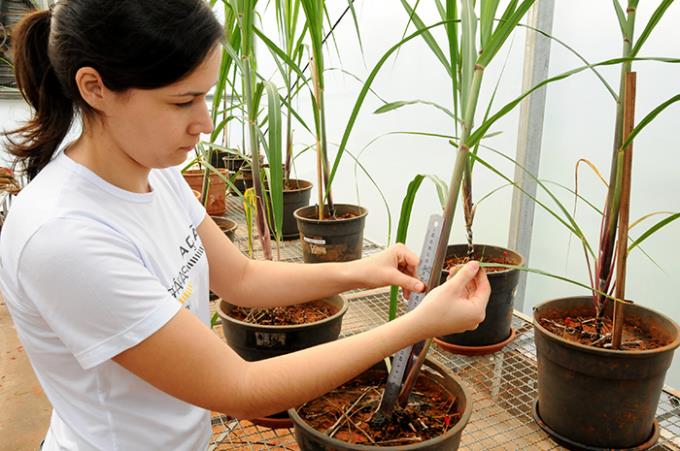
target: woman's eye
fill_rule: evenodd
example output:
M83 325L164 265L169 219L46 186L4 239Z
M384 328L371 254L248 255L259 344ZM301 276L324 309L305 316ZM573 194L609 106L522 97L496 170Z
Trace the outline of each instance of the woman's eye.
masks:
M189 102L178 103L174 104L178 107L181 108L188 108L194 102L192 101L187 101Z

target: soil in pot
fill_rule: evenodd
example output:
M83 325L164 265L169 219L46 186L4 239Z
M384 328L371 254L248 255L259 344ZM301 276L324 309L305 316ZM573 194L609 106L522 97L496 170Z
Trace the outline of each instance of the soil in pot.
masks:
M316 301L308 303L267 309L254 308L236 307L229 312L229 316L241 321L252 324L284 326L305 324L323 320L332 316L337 313L339 309L335 306L321 301Z
M434 340L438 345L449 352L466 355L479 355L492 353L498 351L511 342L514 337L514 332L511 327L516 287L519 280L519 270L511 268L492 267L485 267L491 287L491 295L487 305L485 319L475 330L462 333L448 335ZM523 264L523 258L515 252L501 247L479 244L475 245L473 258L484 263L512 265L517 266ZM466 244L448 246L445 269L453 268L468 261ZM448 270L443 270L441 276L440 283L444 282L448 276Z
M316 205L298 209L294 213L300 235L304 263L336 262L342 262L360 259L362 255L363 241L363 233L367 212L365 208L353 205L343 204L335 204L335 216L331 218L327 214L324 220L318 220L318 209Z
M598 321L595 316L595 315L557 317L551 318L543 317L539 319L540 324L551 332L568 341L590 346L607 349L611 349L611 335L613 328L613 322L611 318L606 316ZM666 345L667 341L661 337L653 335L637 318L630 318L625 321L622 335L621 350L646 350L659 348Z
M302 450L333 450L338 451L380 449L397 450L444 450L449 451L457 449L462 431L469 419L472 410L468 395L452 374L428 359L424 368L417 380L406 407L395 411L389 420L376 414L384 388L387 373L382 362L345 384L321 397L289 411L294 422L296 439Z
M508 251L503 251L502 255L479 255L477 262L478 261L482 263L491 264L515 265L519 264L514 256ZM462 256L454 256L446 259L444 264L444 268L446 271L450 271L455 268L466 264L471 260L468 256L460 257ZM497 267L489 266L484 268L487 273L491 273L503 271L507 271L508 268L500 266Z

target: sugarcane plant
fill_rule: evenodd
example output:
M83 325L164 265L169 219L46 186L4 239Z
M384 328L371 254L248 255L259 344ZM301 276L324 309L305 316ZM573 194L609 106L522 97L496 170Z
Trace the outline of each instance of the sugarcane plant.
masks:
M276 0L276 14L281 46L289 60L294 63L294 67L300 66L304 53L303 41L307 31L307 26L300 23L300 12L301 4L300 0ZM286 118L285 145L286 150L283 180L284 186L288 186L293 162L293 125L295 112L292 106L293 100L304 84L298 85L299 78L293 79L294 71L291 65L280 65L274 52L274 57L284 81L285 89ZM303 120L298 119L306 127Z
M324 39L323 29L324 15L326 11L325 0L301 0L307 25L312 54L310 61L313 88L312 97L312 102L316 142L317 185L318 189L318 214L319 220L323 220L325 216L326 205L329 217L334 217L335 211L329 175L329 165L326 130L326 124L324 92L325 84L323 43Z
M434 267L427 287L432 288L439 284L439 278L444 262L451 226L459 192L462 184L468 241L471 252L472 238L471 226L474 215L474 205L472 201L472 169L474 161L470 154L475 153L483 135L473 135L474 123L484 71L499 51L532 4L534 0L510 1L499 20L495 18L499 5L499 1L481 2L479 18L475 11L475 1L463 0L458 8L458 1L449 0L444 3L437 2L441 22L427 26L415 11L418 5L412 6L405 0L401 3L409 15L409 23L416 25L417 31L406 37L386 52L371 72L358 98L345 130L330 176L331 182L335 175L340 158L345 149L360 108L372 82L387 59L404 44L418 37L423 39L450 77L452 92L452 109L428 102L396 101L382 106L375 112L382 113L415 103L431 104L452 118L453 136L458 136L452 142L457 148L457 154L448 189L448 195L443 203L444 224L438 244ZM421 175L412 182L403 206L397 240L405 239L415 193L423 180ZM441 48L431 33L433 28L443 27L446 37L447 51ZM397 290L393 287L390 318L396 316L396 304ZM488 108L481 124L486 124L490 119ZM441 192L443 183L435 181ZM478 40L481 47L477 51Z
M640 36L635 40L635 21L639 0L628 0L625 12L619 0L613 2L620 27L623 49L618 98L616 104L613 150L605 208L600 230L599 249L591 280L593 288L593 301L596 308L597 341L610 341L613 349L620 349L623 326L627 256L629 251L628 240L633 140L640 130L669 105L678 100L676 96L661 104L641 121L638 127L634 127L636 79L636 73L632 71L632 64L645 42L668 8L672 4L672 0L661 1ZM618 301L614 306L613 328L610 337L603 336L602 324L606 307L610 300L612 292ZM657 224L652 232L678 218L678 214L673 214Z
M637 57L617 58L583 66L550 78L536 85L492 114L487 110L481 123L474 128L475 111L484 70L493 59L531 5L533 1L511 2L496 25L494 17L499 2L484 2L478 19L475 14L474 2L463 0L459 17L456 1L447 1L445 6L438 2L442 21L426 27L415 13L415 8L410 8L410 17L419 29L403 39L387 51L372 70L358 97L345 129L336 160L330 174L331 182L337 168L337 160L344 150L365 97L378 73L388 58L407 42L418 37L423 37L451 75L453 94L454 112L450 114L454 119L454 129L458 137L450 140L457 148L457 155L448 189L444 210L444 223L438 243L432 272L426 286L430 290L438 285L443 264L458 194L463 185L464 201L469 204L464 209L466 216L466 226L471 226L474 215L474 206L471 202L471 180L472 162L477 161L501 176L499 172L477 155L476 150L493 125L534 91L550 83L561 80L580 72L602 66L619 64ZM558 205L566 220L548 209L554 216L582 241L584 247L592 254L592 250L578 224L554 195L548 191L551 197ZM430 34L430 29L444 26L448 40L449 54L448 59ZM413 382L430 344L429 339L423 347L416 363L405 380ZM478 25L481 48L478 52L475 46ZM569 279L534 270L536 272L571 282ZM384 108L392 109L407 103L401 102ZM416 188L421 182L417 180L412 185ZM411 208L406 201L407 216ZM458 110L463 112L460 120ZM656 60L665 60L661 58L649 58ZM472 237L470 232L468 236L470 242ZM575 281L577 285L588 287ZM506 177L506 181L513 182Z

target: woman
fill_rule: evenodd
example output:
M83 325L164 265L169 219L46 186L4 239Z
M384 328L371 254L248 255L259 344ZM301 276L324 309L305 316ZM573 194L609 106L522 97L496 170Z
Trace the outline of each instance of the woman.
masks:
M478 264L470 263L448 282L432 291L415 311L385 325L345 339L265 361L245 362L207 328L209 289L237 305L267 307L301 302L360 287L367 288L396 284L407 290L422 290L424 285L413 276L418 257L400 245L364 260L339 264L300 265L246 259L209 218L175 168L212 127L204 96L217 80L223 29L202 0L61 0L52 11L37 12L25 18L14 32L17 85L35 112L25 126L7 134L10 149L31 180L15 201L0 238L2 290L22 342L54 411L44 450L139 449L205 450L210 437L209 409L242 418L272 414L321 395L403 347L427 337L473 329L482 320L490 286ZM75 117L82 118L82 134L62 151L57 151Z

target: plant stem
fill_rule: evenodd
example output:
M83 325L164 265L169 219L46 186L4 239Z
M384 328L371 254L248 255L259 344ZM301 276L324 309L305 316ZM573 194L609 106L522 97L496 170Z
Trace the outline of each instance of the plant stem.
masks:
M469 167L469 150L466 143L472 129L475 110L482 80L484 68L476 64L466 105L461 137L449 187L446 205L444 211L442 229L439 237L431 274L427 284L428 291L438 286L445 259L458 196L465 172ZM399 400L402 405L406 402L432 341L430 338L425 343L418 356L416 363L414 363L405 380Z
M318 205L318 219L323 220L325 215L324 206L324 181L322 167L322 148L320 138L320 130L318 124L319 120L317 115L316 120L317 125L316 128L317 132L316 141L316 145L317 151L316 155L317 169ZM316 67L314 64L310 64L315 92L315 97L317 96L318 88L318 80L316 71ZM317 102L316 108L318 111L318 99Z
M633 147L631 142L625 149L620 150L623 154L623 163L619 220L616 278L616 299L625 300L625 286L627 259L627 253L630 203L632 156ZM636 84L636 72L627 72L625 81L624 136L629 136L634 127ZM624 316L624 304L616 301L614 308L612 340L612 349L620 349Z
M619 154L620 147L622 143L625 94L625 86L626 74L632 70L632 61L625 61L621 66L619 93L616 115L614 141L609 181L609 187L602 224L600 240L600 246L597 263L595 267L597 288L601 292L607 292L610 284L614 258L614 252L620 201L620 186L615 181L620 180L621 172ZM623 44L622 52L624 57L630 56L632 50L636 9L633 4L635 0L628 0L627 17L625 30L622 34ZM602 318L608 299L600 294L595 294L596 316Z
M284 190L287 185L290 179L290 175L292 163L293 145L292 120L292 114L290 106L287 112L286 153L286 159L284 177ZM288 91L288 96L289 102L292 101L291 96L290 85ZM291 73L289 69L288 79L290 80Z
M319 184L319 202L318 206L319 210L319 220L323 220L325 215L325 203L324 198L328 199L328 214L331 219L334 215L334 208L330 186L325 186L329 178L329 166L326 143L326 134L324 104L324 90L322 84L322 76L319 72L319 62L313 61L310 63L314 88L314 95L316 103L316 127L317 135L316 139L317 153L317 180Z
M474 204L472 200L472 182L471 161L467 158L464 168L464 175L462 183L464 215L465 220L467 244L468 244L467 254L468 258L472 259L474 255L473 234L472 228L474 219ZM466 154L469 150L466 141L474 125L474 115L477 105L484 69L481 65L475 65L475 67L468 98L468 102L465 106L462 135L460 145L465 148Z

